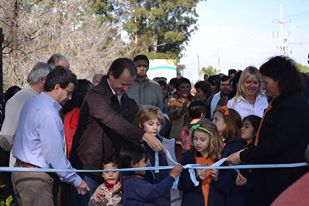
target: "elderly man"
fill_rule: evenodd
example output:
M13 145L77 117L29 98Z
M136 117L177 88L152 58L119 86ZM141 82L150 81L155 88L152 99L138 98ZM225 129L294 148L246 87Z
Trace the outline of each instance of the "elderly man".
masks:
M163 96L162 91L160 86L157 82L150 80L147 76L147 72L149 68L149 59L144 55L137 55L133 60L136 66L137 70L137 76L134 82L129 88L127 92L128 96L133 99L135 100L135 101L139 106L144 105L151 105L156 106L163 110Z
M57 53L56 53L52 55L51 56L48 60L47 62L52 68L53 69L57 66L61 66L67 69L71 69L70 68L69 60L64 55Z
M70 160L73 166L80 169L102 169L104 160L109 159L116 153L126 144L130 142L138 142L143 141L156 151L162 150L163 146L159 140L152 134L144 132L137 124L135 120L138 107L135 102L127 96L126 92L128 88L134 82L136 75L136 68L132 60L125 58L119 58L114 61L110 67L107 75L103 77L99 85L92 88L88 93L81 108L78 126L73 140L73 144L70 156ZM73 205L87 205L91 195L102 181L100 174L86 173L81 173L90 188L90 193L83 197L77 196L73 199L80 204Z
M72 93L77 82L77 78L71 71L61 67L57 67L49 73L44 84L44 92L26 103L22 110L13 145L13 156L17 159L15 165L19 167L33 168L73 169L65 154L64 133L64 128L59 113L64 103L71 98ZM53 198L53 179L51 174L40 172L12 172L12 182L18 205L43 205L50 206L54 205ZM87 185L73 170L69 172L56 172L57 176L62 180L73 185L79 194L83 194L87 193L89 189Z

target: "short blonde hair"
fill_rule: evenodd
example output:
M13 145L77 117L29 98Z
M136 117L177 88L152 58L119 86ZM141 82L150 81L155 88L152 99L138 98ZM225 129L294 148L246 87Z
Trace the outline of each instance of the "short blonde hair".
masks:
M164 123L164 119L163 115L161 111L158 107L150 105L146 105L141 107L137 114L138 122L138 123L140 126L144 124L147 121L151 119L158 119L162 126Z

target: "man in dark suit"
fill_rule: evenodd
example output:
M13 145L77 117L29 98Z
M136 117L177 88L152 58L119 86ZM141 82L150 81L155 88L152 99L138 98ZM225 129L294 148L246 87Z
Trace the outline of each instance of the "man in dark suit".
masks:
M70 156L70 161L75 168L82 169L102 169L103 161L110 158L115 154L117 154L124 144L131 142L138 142L143 141L150 146L153 150L158 151L163 149L162 143L152 134L146 133L136 125L136 115L138 107L134 100L129 98L125 92L134 81L136 77L136 67L132 60L125 58L118 58L110 66L107 76L102 77L100 84L91 89L86 96L81 108L78 127L74 136L72 149ZM86 196L73 198L73 201L77 201L76 205L86 205L96 188L102 181L100 174L88 173L82 173L81 175L88 184L90 188L90 192Z

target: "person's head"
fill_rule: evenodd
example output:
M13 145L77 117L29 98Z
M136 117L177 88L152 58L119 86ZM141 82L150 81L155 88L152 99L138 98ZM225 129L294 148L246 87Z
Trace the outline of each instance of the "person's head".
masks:
M203 101L193 100L195 101L190 102L188 109L190 118L191 120L194 119L201 119L205 117L206 112L206 108L205 103L201 102Z
M220 79L220 90L222 95L226 96L230 95L230 94L232 91L231 83L230 78L229 76L223 75Z
M144 105L146 106L142 106L140 110L138 111L137 115L139 127L143 128L145 132L148 132L153 134L156 135L160 132L161 127L164 123L164 120L163 115L159 108L151 105Z
M238 112L237 113L234 109L230 109L225 106L222 106L217 109L214 114L213 121L217 128L220 134L224 139L232 137L240 137L241 135L240 129L241 125L241 117Z
M169 88L167 83L165 82L167 81L165 81L161 79L162 80L158 80L157 82L160 86L163 96L164 97L166 97L168 93Z
M191 138L192 140L193 150L199 153L203 156L208 156L214 161L220 159L220 154L222 150L223 146L222 138L219 134L215 124L210 121L211 120L205 119L201 119L197 124L192 126Z
M176 86L177 78L173 78L171 79L170 79L169 83L168 83L170 91L172 91L176 89Z
M70 65L68 59L63 55L58 53L54 53L56 54L50 55L52 56L48 59L47 64L49 64L53 70L56 66L61 66L65 68L66 69L70 69Z
M231 79L234 77L237 72L236 69L229 69L228 71L228 75L230 78Z
M75 74L70 70L63 68L65 67L59 66L57 66L47 75L46 80L44 86L44 91L48 93L52 98L62 105L68 100L71 99L72 94L75 86L77 83L77 78Z
M132 168L143 167L147 166L148 162L148 157L145 148L140 145L135 144L131 143L133 144L127 144L120 150L119 157L119 161L118 163L120 168ZM145 173L145 171L137 171L134 173L144 175Z
M259 116L253 115L249 115L243 119L243 123L241 129L241 139L243 139L248 144L255 140L257 134L261 119Z
M209 75L208 74L204 74L203 78L205 82L207 82L209 77Z
M149 60L147 56L145 55L139 55L135 56L133 60L136 66L137 73L137 77L145 77L147 72L149 68Z
M182 77L178 79L177 78L176 84L176 88L178 96L178 97L183 98L188 98L190 95L191 88L191 84L189 80L189 79Z
M302 82L300 79L300 74L296 67L296 63L291 59L287 57L279 56L275 56L270 59L260 67L260 72L262 75L263 82L263 86L267 95L274 98L280 95L286 96L302 91Z
M99 84L100 83L103 76L103 74L102 73L98 73L94 75L92 79L92 83L94 87L95 86Z
M262 79L260 74L257 68L252 66L248 66L250 67L245 68L243 72L241 74L238 85L237 86L237 91L236 95L239 97L241 96L245 98L246 99L252 97L256 97L262 90Z
M134 63L131 59L127 58L119 58L115 60L114 60L111 65L108 71L108 76L109 84L116 94L120 96L124 94L133 83L136 77L136 68Z
M35 86L39 93L40 92L43 91L44 87L45 80L47 76L52 70L52 69L48 64L41 62L37 62L33 67L27 77L27 82L32 86L36 85Z
M119 180L119 172L115 171L109 171L108 172L104 172L103 171L102 176L105 182L109 184L112 185L116 184ZM105 160L103 164L103 168L104 170L113 169L118 169L117 163L115 161L111 160Z
M62 110L64 114L70 111L74 108L80 108L85 97L87 93L93 86L91 82L85 79L78 79L77 82L77 84L74 89L72 94L72 98L65 103Z
M219 91L220 87L220 77L217 75L213 75L208 78L208 82L210 85L210 89L212 94L217 93Z
M9 87L6 91L4 97L4 103L5 103L19 91L22 89L16 85Z
M196 99L201 101L206 99L210 93L210 84L204 81L198 81L194 86L196 90L195 99L196 97Z

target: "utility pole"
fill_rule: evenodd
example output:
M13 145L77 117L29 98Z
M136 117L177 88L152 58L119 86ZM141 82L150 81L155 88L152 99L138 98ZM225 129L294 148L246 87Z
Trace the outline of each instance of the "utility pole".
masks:
M200 65L199 54L197 54L197 69L198 75L198 79L200 79Z
M279 26L280 30L274 34L275 38L277 38L279 42L279 46L278 47L280 51L280 55L284 56L288 56L289 51L288 50L288 41L289 33L287 32L285 32L285 24L288 23L288 22L284 20L283 9L283 4L281 0L280 7L280 15L279 19L275 20L274 24L275 23L279 24Z

